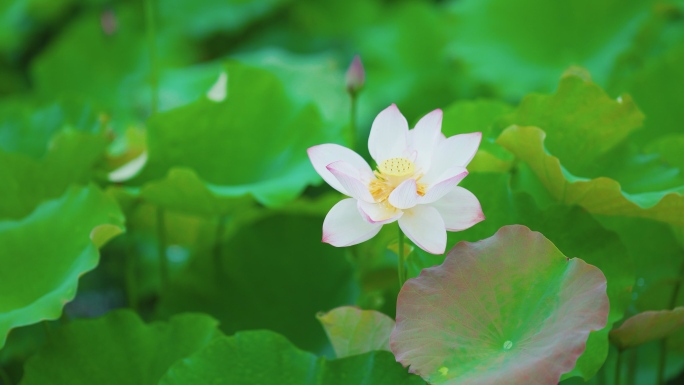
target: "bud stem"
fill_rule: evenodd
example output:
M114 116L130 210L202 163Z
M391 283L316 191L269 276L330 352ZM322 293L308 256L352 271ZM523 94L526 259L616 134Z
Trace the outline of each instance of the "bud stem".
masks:
M357 110L357 94L350 91L350 121L348 131L348 139L350 148L358 152L356 140L357 136L356 120Z
M399 285L400 291L406 279L405 267L404 248L404 235L400 227L398 226L399 239L398 240L398 271Z

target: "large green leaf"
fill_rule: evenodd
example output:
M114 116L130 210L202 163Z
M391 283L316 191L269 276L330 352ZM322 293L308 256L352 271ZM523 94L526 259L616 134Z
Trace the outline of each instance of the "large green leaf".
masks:
M355 302L358 290L353 280L351 265L344 259L344 250L320 242L323 217L311 215L266 215L255 223L242 225L228 241L220 240L218 247L198 251L189 267L171 284L168 292L162 294L158 310L161 316L188 311L198 311L210 314L221 321L221 327L227 334L241 330L262 328L270 329L283 334L298 346L311 351L322 351L327 343L325 335L315 317L318 312Z
M684 186L668 190L629 194L623 191L617 181L606 177L599 177L592 179L588 179L573 175L565 169L558 158L548 153L544 147L545 132L536 127L529 127L511 126L502 133L497 142L523 161L527 162L549 192L558 202L569 205L575 204L581 206L593 214L649 218L677 225L684 225L684 216L680 215L684 207Z
M222 32L234 34L247 27L250 23L264 18L272 14L283 4L289 1L287 0L248 1L238 0L214 0L198 2L192 2L177 0L164 2L159 8L159 14L160 24L166 28L171 29L178 38L184 38L191 37L195 39L207 38L214 34Z
M395 325L394 320L382 313L372 310L363 310L349 306L344 306L316 316L325 330L334 348L337 358L341 358L365 353L375 350L384 350L389 351L389 340L390 334Z
M599 269L577 258L568 259L545 237L522 226L506 226L492 237L476 243L460 243L450 251L442 265L423 270L420 276L406 282L399 295L397 309L397 325L391 336L391 347L398 360L432 384L489 384L493 383L526 384L556 384L563 373L570 372L583 351L590 332L601 329L606 325L609 309L605 278Z
M344 72L348 63L344 62L329 54L305 55L297 55L284 50L271 48L237 54L233 57L241 62L271 71L284 84L286 92L295 104L302 106L312 103L316 104L328 126L327 131L338 131L349 124L350 114L350 100L346 90Z
M630 97L626 94L616 100L609 97L599 86L574 74L567 74L562 77L555 93L551 95L533 94L525 96L515 112L499 122L499 126L507 127L511 125L540 127L547 135L545 144L550 152L561 159L565 168L575 175L590 176L596 171L597 159L620 143L632 132L641 126L644 117Z
M584 0L560 4L537 0L526 0L515 2L503 0L467 1L451 1L450 13L453 19L450 48L459 59L466 63L475 77L490 82L497 91L509 98L519 98L524 91L550 91L558 75L569 65L576 64L588 67L601 83L605 82L611 73L612 65L618 56L628 48L641 23L647 16L649 2L622 2L615 0L598 2L590 0Z
M156 115L149 122L148 144L149 148L149 159L137 182L161 178L172 167L192 168L214 194L226 197L239 197L249 193L266 206L278 206L292 200L302 192L307 185L320 180L310 163L305 150L311 145L339 140L323 126L317 109L311 105L302 109L295 106L286 95L281 82L270 72L233 62L227 65L228 83L226 100L218 103L207 99L203 99L183 107Z
M463 68L444 54L449 40L448 25L445 21L443 12L425 2L403 2L392 8L381 4L376 15L376 20L371 21L368 25L353 31L353 43L365 66L367 83L359 98L359 120L363 133L370 129L372 120L378 112L392 103L396 103L408 120L414 122L428 112L437 108L447 106L460 96L472 93L472 81L464 75ZM345 1L344 6L349 8L349 3Z
M611 76L609 89L615 92L629 92L648 118L645 122L644 129L637 132L633 139L642 142L649 142L665 134L673 134L681 131L681 122L684 118L684 112L679 108L684 102L684 98L678 87L684 79L680 69L684 63L684 30L681 26L682 7L680 2L679 9L671 2L663 2L653 7L653 11L645 24L641 27L638 35L630 48L617 62Z
M270 385L274 384L291 385L337 385L360 384L387 385L419 385L424 384L419 377L408 374L394 359L390 352L378 351L331 361L298 349L282 336L269 331L250 331L238 333L234 336L219 339L195 354L171 367L159 383L161 385L189 385L193 384L236 385Z
M0 271L0 347L3 345L8 331L13 328L38 322L47 319L58 319L64 305L75 297L79 276L92 269L98 264L98 248L110 238L123 231L123 216L115 202L92 185L85 188L71 188L60 198L43 203L27 217L20 220L0 222L0 264L4 267Z
M208 316L187 314L174 317L166 323L145 324L133 311L123 310L114 312L95 320L78 320L59 329L45 346L40 349L26 364L22 385L43 384L103 384L136 384L143 385L156 384L170 366L204 347L222 335L217 328L217 322Z

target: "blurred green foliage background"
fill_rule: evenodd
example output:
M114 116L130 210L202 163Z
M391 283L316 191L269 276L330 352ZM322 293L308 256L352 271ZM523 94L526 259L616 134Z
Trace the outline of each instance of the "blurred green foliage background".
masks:
M435 108L445 109L444 134L483 131L485 140L464 184L480 198L487 220L469 231L450 235L449 247L461 240L476 241L490 236L503 224L522 223L542 232L568 256L584 258L600 267L615 286L614 298L621 298L611 323L628 314L684 302L677 274L684 260L681 211L641 212L667 194L683 192L684 96L684 1L588 0L567 1L525 0L380 1L374 0L2 0L0 10L0 270L0 313L22 308L21 318L0 318L1 331L14 329L0 353L0 364L15 381L23 376L23 364L43 343L46 335L37 321L59 317L61 306L36 304L37 297L69 302L61 321L51 322L53 330L73 319L99 316L114 308L131 307L146 321L163 320L183 312L205 312L219 321L223 333L265 328L281 333L301 349L330 356L331 350L315 314L350 303L394 315L397 291L392 228L354 249L337 249L320 242L322 219L339 196L321 182L306 158L306 148L319 143L348 144L351 102L345 88L344 71L357 53L366 69L366 83L358 98L357 151L367 157L365 143L374 115L394 102L411 123ZM546 149L561 159L562 176L571 181L608 177L622 184L615 193L637 208L623 215L557 197L535 174L535 164L524 158L525 148L497 139L509 124L536 125L547 131ZM635 384L648 383L656 371L658 344L632 350ZM684 367L684 338L680 336L668 361L668 377L675 377ZM408 266L411 276L443 259L416 250ZM226 99L216 103L205 96L222 72L227 74ZM118 180L112 172L143 155L147 161L140 171ZM530 99L515 108L529 93L553 94L565 72L556 100ZM118 235L98 252L88 239L105 241ZM602 378L605 368L593 382L611 384ZM590 117L579 124L572 114ZM595 105L604 112L591 116ZM109 224L92 233L94 225Z

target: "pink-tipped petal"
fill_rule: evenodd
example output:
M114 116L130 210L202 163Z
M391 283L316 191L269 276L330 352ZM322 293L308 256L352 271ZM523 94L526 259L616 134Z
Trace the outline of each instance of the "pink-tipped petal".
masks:
M469 228L485 219L480 203L473 193L457 185L439 201L429 204L436 209L443 218L446 229L450 231L461 231Z
M477 151L482 137L480 132L475 133L461 134L450 137L440 142L433 156L429 170L422 179L421 182L429 184L433 183L447 170L453 167L458 166L466 167L472 159Z
M432 254L443 254L445 251L447 238L445 225L441 215L434 207L427 205L418 205L411 209L405 211L403 216L398 221L401 229L414 243L422 249Z
M400 209L408 209L414 207L418 203L420 196L417 191L417 184L415 179L408 179L396 187L389 196L388 200L391 205Z
M365 160L359 155L350 149L336 144L323 144L311 147L307 151L310 160L317 173L332 187L345 195L349 195L340 183L326 167L330 164L340 160L348 162L362 173L372 175L372 170Z
M361 215L367 222L375 224L385 224L394 222L403 215L402 211L391 207L388 205L380 203L370 203L359 200L357 203L357 207Z
M435 151L440 138L443 113L440 108L429 113L419 120L414 129L409 132L409 140L408 147L412 150L417 152L417 157L415 161L416 167L424 172L429 170L433 154Z
M393 104L379 113L373 122L370 133L368 145L369 151L374 160L379 164L387 159L403 156L407 146L408 123L395 104Z
M323 236L322 241L337 247L349 246L363 242L375 236L380 230L383 225L369 223L360 216L356 206L356 200L349 198L338 202L328 213L323 224Z
M455 187L468 175L468 171L464 167L456 166L443 173L438 180L428 187L426 194L422 197L419 198L419 204L425 204L435 202L443 197Z
M326 167L337 180L347 193L346 194L356 199L363 200L369 202L374 202L374 199L368 188L368 177L363 175L360 171L351 164L345 161L337 161L330 164Z

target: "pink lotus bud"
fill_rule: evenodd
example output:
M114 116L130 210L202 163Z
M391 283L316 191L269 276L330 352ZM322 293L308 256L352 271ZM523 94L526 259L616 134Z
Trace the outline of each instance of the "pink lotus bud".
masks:
M365 82L365 71L362 63L360 59L359 55L355 55L355 56L346 73L346 86L349 93L354 94L358 93L363 87Z
M113 35L116 31L118 25L116 16L113 10L106 10L101 13L100 17L100 21L102 30L105 34L109 36Z

